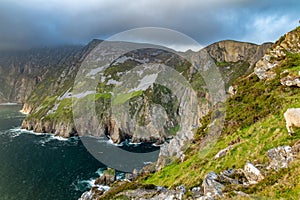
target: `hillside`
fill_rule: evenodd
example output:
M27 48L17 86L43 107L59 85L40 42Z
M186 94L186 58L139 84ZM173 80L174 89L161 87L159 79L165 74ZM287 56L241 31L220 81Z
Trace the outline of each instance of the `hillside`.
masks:
M216 144L203 146L203 141L212 123L210 115L201 119L201 124L190 147L185 152L184 160L178 160L156 172L151 171L151 166L141 171L141 175L131 182L119 182L108 192L101 196L97 195L93 190L82 199L90 199L94 194L94 199L136 199L145 198L158 199L163 198L178 199L182 198L189 199L298 199L300 195L299 145L300 129L296 129L293 135L288 135L283 114L289 108L300 108L300 91L296 81L299 80L300 52L300 29L299 27L282 37L266 52L261 60L255 64L254 73L242 76L233 82L235 92L227 99L225 104L226 110L225 125ZM216 114L221 111L213 110Z
M132 69L136 66L145 63L157 62L165 64L172 67L184 76L188 80L199 97L205 99L207 91L204 91L204 83L199 74L202 69L192 69L189 63L173 53L169 53L165 51L153 49L145 49L138 52L131 52L117 59L120 60L124 59L124 62L112 62L109 67L101 72L97 72L105 75L101 78L103 82L97 86L97 93L95 97L97 101L99 119L101 128L93 135L109 134L114 142L119 143L129 136L134 142L148 141L162 143L165 139L165 135L171 131L178 129L178 116L174 113L177 108L165 108L169 105L174 105L175 99L170 98L173 94L169 93L169 102L162 106L167 110L169 125L163 128L168 132L163 131L160 135L156 135L157 130L155 128L148 138L142 138L139 136L133 139L131 134L133 127L122 127L118 128L114 127L109 113L106 109L110 104L109 100L111 97L109 94L117 84L121 74ZM40 84L27 100L23 110L27 110L29 114L24 121L22 127L39 132L51 132L66 137L71 133L75 132L75 128L72 122L71 97L72 97L73 81L76 74L71 66L66 66L59 76L51 80L56 84L49 89L49 78ZM224 41L210 46L198 53L192 53L199 60L198 56L207 57L206 61L202 65L204 69L210 59L216 64L219 68L228 88L237 77L248 72L253 65L253 62L261 58L265 50L271 44L257 45L232 41ZM136 94L134 102L143 107L144 103L139 103L140 99L152 98L148 94L157 93L162 93L159 95L165 95L164 88L155 87L153 91L148 91ZM151 118L148 113L144 113L139 112L135 114L139 116L144 116L143 118L136 121L143 121L146 117ZM151 99L155 103L162 104L155 99ZM143 108L151 111L152 106ZM240 53L231 54L237 51ZM103 132L106 128L108 132ZM80 65L80 61L76 66Z
M62 47L36 48L36 49L2 52L0 54L0 79L1 83L0 88L0 103L10 102L22 104L26 102L30 95L38 86L43 80L50 79L57 77L59 72L65 68L65 66L70 66L74 60L78 59L80 51L82 47L80 46L60 46Z

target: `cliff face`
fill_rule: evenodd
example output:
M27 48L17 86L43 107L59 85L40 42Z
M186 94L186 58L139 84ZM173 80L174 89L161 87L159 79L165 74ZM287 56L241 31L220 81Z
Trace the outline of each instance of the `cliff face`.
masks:
M196 68L179 56L165 51L152 49L145 49L142 51L128 53L116 61L111 63L110 66L97 73L103 73L102 81L97 87L97 110L99 111L97 119L100 123L100 130L92 134L97 135L109 134L113 141L118 143L127 138L132 138L132 142L142 142L142 141L163 143L171 131L175 136L180 128L178 122L180 117L176 111L179 107L181 100L172 98L173 92L157 85L142 92L138 91L133 95L136 95L130 103L141 109L132 114L143 126L147 126L150 133L145 136L138 134L134 134L135 127L131 126L127 126L128 122L122 121L117 121L121 118L115 119L111 118L111 113L107 109L111 104L107 99L112 97L107 93L111 92L118 82L124 72L131 70L137 65L158 62L171 66L176 70L183 74L185 78L189 81L199 98L208 100L209 96L209 92L203 88L206 84L200 74L205 68L210 67L205 63L197 63L200 68ZM76 51L75 55L71 54L73 57L69 59L64 58L59 62L59 66L64 66L51 69L47 68L48 72L44 74L26 102L23 110L30 113L23 123L21 127L40 132L49 132L66 137L73 135L77 132L73 123L72 116L71 102L73 82L79 67L83 63L85 56L100 42L95 40L87 46L84 50ZM269 44L259 45L230 41L223 41L209 46L198 53L192 53L188 55L192 60L206 60L217 64L227 87L229 87L235 78L249 71L254 62L258 60ZM150 128L155 120L154 112L156 108L152 105L159 103L166 112L167 125L160 126L160 129ZM202 112L199 117L206 113L209 106L203 103L202 108ZM80 125L83 127L96 123L96 119L90 119L88 123ZM167 105L174 105L174 108L168 108ZM123 116L122 119L128 119L128 117ZM152 93L156 94L155 98ZM129 123L135 125L135 123Z
M202 124L198 129L191 144L185 152L186 156L176 160L170 165L158 171L153 170L153 166L148 166L139 172L143 175L129 182L118 183L104 194L95 193L97 186L84 195L82 199L144 198L150 196L154 199L240 199L246 198L263 199L299 199L300 184L299 182L300 172L299 164L300 142L299 138L300 130L295 123L294 135L289 135L289 127L286 127L286 113L289 108L300 108L299 96L300 64L299 27L280 38L256 64L254 73L247 74L236 79L233 84L235 91L226 101L225 105L226 115L223 128L219 130L220 134L217 142L203 148L203 143L215 121L209 114L201 119ZM201 59L204 63L208 63L214 59L208 53L202 52ZM167 156L170 156L171 146L166 150L162 149L161 152L167 152ZM214 106L212 112L220 110ZM196 60L197 55L191 54ZM224 64L228 65L229 60ZM223 61L225 57L219 60Z
M277 66L278 66L288 58L292 59L293 54L295 58L300 52L300 27L299 27L294 30L283 35L267 52L257 63L254 70L255 74L261 79L274 79L276 76L276 72L275 70ZM297 71L298 70L296 64L295 65L292 71L296 71L295 75L299 75Z
M66 47L46 48L34 49L25 51L5 52L0 52L0 79L1 83L0 88L0 102L6 102L25 103L28 98L33 91L37 88L39 84L45 80L56 76L56 72L62 69L67 65L70 65L73 60L76 59L76 55L82 47L78 46L64 46Z
M247 43L229 40L225 40L227 41L223 41L215 43L211 45L206 48L208 53L218 62L232 62L245 61L249 62L250 66L253 66L257 61L257 60L263 56L266 50L266 48L268 48L273 44L271 43L265 43L261 45L251 44L253 43Z
M94 93L85 93L84 86L74 91L74 81L78 70L81 65L88 61L87 56L100 42L95 40L81 50L68 62L61 62L61 68L54 68L57 70L44 76L31 93L22 109L29 114L23 122L21 127L38 132L47 132L66 137L72 136L77 134L98 136L106 134L117 144L128 138L135 142L150 142L164 144L161 149L160 158L157 165L158 169L167 164L170 157L183 157L184 146L193 139L194 135L193 129L200 125L199 120L208 113L210 109L215 103L225 101L226 97L225 92L236 78L251 71L254 63L259 60L270 44L257 45L231 41L223 41L209 46L198 52L184 52L185 59L175 53L171 53L165 50L150 48L142 49L138 51L131 51L117 58L111 57L109 65L92 65L84 72L93 82L97 72L100 77ZM180 90L176 79L167 86L159 84L151 84L144 88L139 88L138 84L141 80L139 75L154 76L154 71L163 65L170 66L182 75L196 93L194 98L189 88ZM74 118L77 119L76 128L73 121L72 96L77 101L82 103L80 107L89 107L91 102L95 102L96 110L95 116L80 113ZM133 72L136 66L142 65L154 70L148 75L140 71ZM123 113L116 105L125 103L129 112ZM122 91L133 89L129 96ZM118 51L118 45L114 50L111 46L109 51ZM193 107L192 103L197 101L201 103ZM119 89L118 96L111 96ZM220 74L216 77L210 77L210 74ZM91 126L95 128L93 132L88 131ZM216 85L225 85L217 89ZM207 88L215 88L213 92ZM215 66L214 72L210 67ZM126 88L130 84L133 88ZM127 82L124 88L120 87ZM192 114L187 112L192 110ZM129 84L128 80L132 80ZM163 119L162 121L156 119Z

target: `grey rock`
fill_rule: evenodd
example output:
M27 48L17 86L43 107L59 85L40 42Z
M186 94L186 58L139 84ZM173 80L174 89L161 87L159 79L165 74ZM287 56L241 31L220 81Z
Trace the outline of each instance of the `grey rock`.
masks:
M267 155L270 160L270 165L269 163L268 169L271 169L278 170L282 168L287 168L290 162L293 161L293 152L291 147L289 146L281 146L268 150Z
M202 187L194 187L194 189L193 187L191 191L193 195L193 198L197 198L203 196L203 192L201 188Z
M262 180L264 179L264 177L260 170L253 165L252 163L248 162L247 162L244 167L244 171L243 169L246 178L247 178L249 184L256 184Z
M218 182L219 181L219 177L216 173L212 172L211 172L206 175L202 184L203 189L204 193L204 196L213 197L221 197L223 194L222 190L224 189L224 185Z

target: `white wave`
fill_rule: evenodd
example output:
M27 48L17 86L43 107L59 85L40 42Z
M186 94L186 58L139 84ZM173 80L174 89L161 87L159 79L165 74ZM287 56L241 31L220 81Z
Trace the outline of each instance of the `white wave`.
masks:
M117 174L116 176L116 180L124 180L125 176L124 174Z
M148 165L154 163L150 161L146 161L142 163L144 163L144 165Z
M70 140L70 138L66 138L59 136L51 135L50 138L56 140L62 141L66 141Z
M156 147L160 147L164 144L158 144L160 145L153 143L152 146Z
M129 142L128 144L130 145L137 146L141 145L142 143L143 142L135 143Z
M17 103L8 102L6 103L0 103L0 107L2 105L8 106L6 105L20 105Z
M43 133L35 132L31 130L24 129L18 128L13 128L15 129L10 129L11 132L18 132L19 135L23 133L30 134L38 136L48 136L47 138L40 142L43 145L48 142L53 140L64 141L70 141L74 139L77 140L81 139L78 137L66 138L59 136L55 136L54 134L48 133Z
M91 189L89 188L96 187L96 185L99 189L103 189L103 190L107 191L111 188L109 186L105 185L101 185L95 184L96 179L90 178L92 179L86 180L84 180L78 181L76 185L75 186L77 189L79 185L86 185L86 188Z
M10 137L13 138L17 137L21 135L21 132L11 132Z
M115 143L114 143L110 137L111 136L106 136L110 139L106 141L108 142L106 143L116 146L123 146L124 143L123 142L119 144Z

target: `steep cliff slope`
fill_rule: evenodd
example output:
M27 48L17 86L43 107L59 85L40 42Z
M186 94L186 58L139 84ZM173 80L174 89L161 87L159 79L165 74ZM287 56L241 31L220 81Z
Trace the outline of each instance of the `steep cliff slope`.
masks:
M119 183L108 192L101 196L94 194L96 199L131 198L145 197L154 199L161 197L173 199L181 197L187 199L298 199L300 195L299 191L300 185L299 155L300 143L300 129L295 127L295 133L291 136L287 131L283 115L288 108L300 108L300 89L298 85L288 84L284 81L287 76L299 78L299 72L300 61L299 52L300 48L299 27L278 40L262 58L263 64L259 61L255 67L255 72L239 78L233 83L237 91L226 102L226 112L225 125L217 143L212 146L202 146L203 139L212 123L210 115L201 119L202 126L198 130L192 145L185 152L186 156L183 160L179 160L157 172L151 172L151 166L141 171L142 175L129 183ZM259 68L272 65L269 69L271 76L265 77ZM272 59L272 53L280 49L276 57ZM277 65L273 65L275 59Z
M131 104L142 108L131 115L139 117L135 120L144 125L149 124L151 120L151 109L155 109L152 103L161 105L167 113L168 125L164 126L161 131L155 129L145 137L138 135L132 135L134 127L116 127L116 123L111 119L110 110L106 109L110 107L111 92L121 78L123 74L129 71L138 65L156 62L171 66L185 77L190 83L196 92L198 97L204 99L209 97L203 86L205 85L200 73L207 66L202 62L201 69L197 69L178 55L166 51L154 49L145 49L143 50L130 52L122 56L115 61L111 63L109 67L97 72L103 74L97 88L97 94L88 95L96 100L97 103L98 119L101 123L100 128L94 135L109 134L113 141L118 143L127 138L132 138L132 142L139 142L143 141L163 143L168 133L176 133L180 127L178 125L179 116L176 112L181 101L172 97L173 93L166 88L157 85L144 91L136 91L131 98ZM75 71L82 62L84 57L74 65L67 65L59 74L56 78L48 79L41 83L28 99L23 109L30 110L30 113L23 123L22 127L39 132L51 132L62 136L67 137L76 133L72 118L71 102L73 82L75 75ZM193 53L188 56L195 57L207 57L207 62L210 60L217 64L226 83L227 89L237 77L247 72L252 66L254 62L258 60L270 44L258 45L229 41L224 41L212 45L204 49L198 53ZM239 49L239 53L235 52ZM146 119L150 119L147 123ZM205 103L202 107L205 108ZM154 98L153 93L156 95ZM154 102L149 104L148 102Z
M76 57L82 47L80 46L64 46L60 47L43 48L20 51L2 52L0 54L0 79L1 83L0 88L0 103L7 102L24 103L32 92L43 80L54 78L58 75L57 71L58 72L67 66L70 66L73 60L76 60Z

